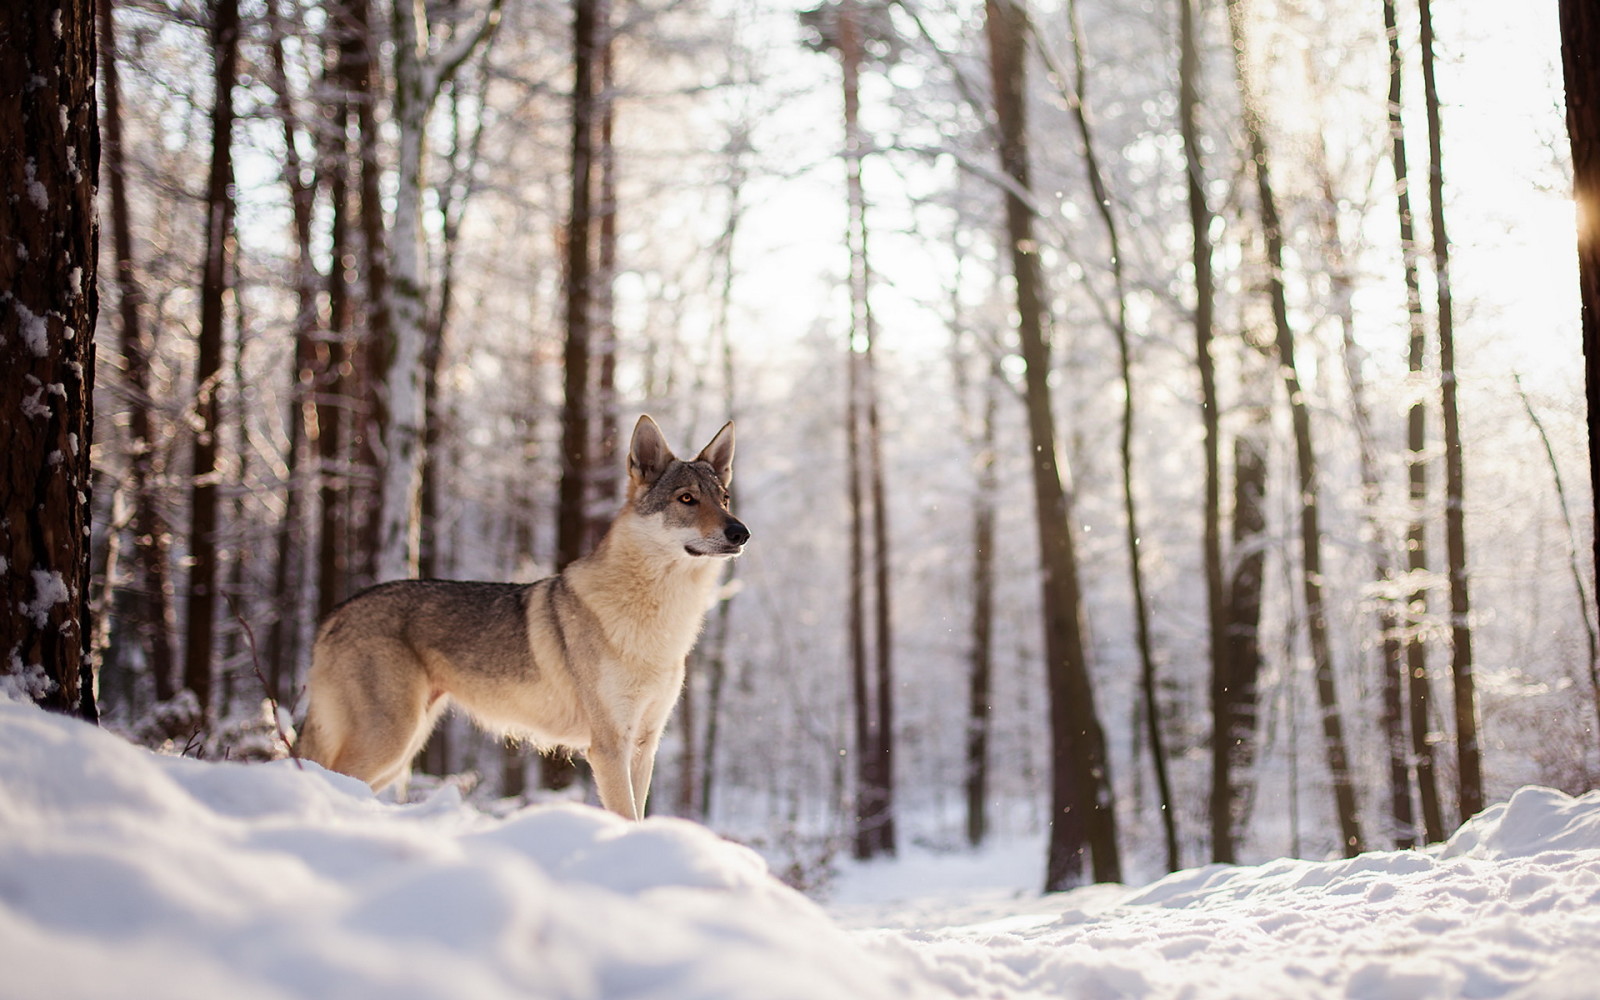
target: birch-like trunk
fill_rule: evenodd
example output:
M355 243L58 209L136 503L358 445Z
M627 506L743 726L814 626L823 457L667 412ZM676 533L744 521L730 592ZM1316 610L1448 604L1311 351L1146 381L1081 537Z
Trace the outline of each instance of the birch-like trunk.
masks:
M422 228L426 134L429 117L441 87L498 25L500 2L496 0L475 32L458 42L450 52L434 55L430 52L427 16L422 0L398 0L393 4L394 72L394 121L398 136L395 206L391 227L387 290L391 336L382 367L385 409L375 578L380 581L415 576L419 555L419 511L426 409L424 360L426 355L428 278Z

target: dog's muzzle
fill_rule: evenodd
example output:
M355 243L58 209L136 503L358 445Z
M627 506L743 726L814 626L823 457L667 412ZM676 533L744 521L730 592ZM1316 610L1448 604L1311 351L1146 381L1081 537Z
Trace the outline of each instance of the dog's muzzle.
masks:
M724 529L724 537L732 545L742 547L750 539L750 532L744 524L736 519L730 518Z

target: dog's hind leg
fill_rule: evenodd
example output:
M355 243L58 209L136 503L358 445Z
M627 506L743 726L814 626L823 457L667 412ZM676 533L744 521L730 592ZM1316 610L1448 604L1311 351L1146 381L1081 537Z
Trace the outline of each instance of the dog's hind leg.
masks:
M317 648L311 677L310 758L326 767L364 780L376 791L381 791L402 775L410 761L413 747L419 747L427 734L426 724L436 717L443 700L435 697L420 661L402 642L370 639L353 648Z

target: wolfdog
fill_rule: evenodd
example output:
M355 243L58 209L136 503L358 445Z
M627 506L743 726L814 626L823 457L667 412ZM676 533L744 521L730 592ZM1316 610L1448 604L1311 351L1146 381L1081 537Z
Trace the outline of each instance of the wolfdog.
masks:
M381 583L341 603L318 627L309 682L309 709L296 750L301 757L364 780L378 792L402 778L448 703L457 703L484 729L528 740L541 749L563 747L582 752L591 764L602 805L628 819L643 817L659 740L685 680L685 661L711 604L724 559L740 554L751 533L728 509L735 432L730 421L692 461L677 460L655 422L646 414L636 424L629 447L627 500L595 550L554 576L529 584L420 580Z

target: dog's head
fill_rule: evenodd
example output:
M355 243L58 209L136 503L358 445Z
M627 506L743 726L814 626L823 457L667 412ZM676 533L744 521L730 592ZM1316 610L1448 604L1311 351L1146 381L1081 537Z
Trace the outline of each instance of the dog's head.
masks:
M641 516L657 519L689 555L699 557L726 557L738 555L750 536L749 529L729 512L734 436L734 425L729 421L692 462L676 459L655 421L643 414L636 425L631 439L628 461L630 507Z

